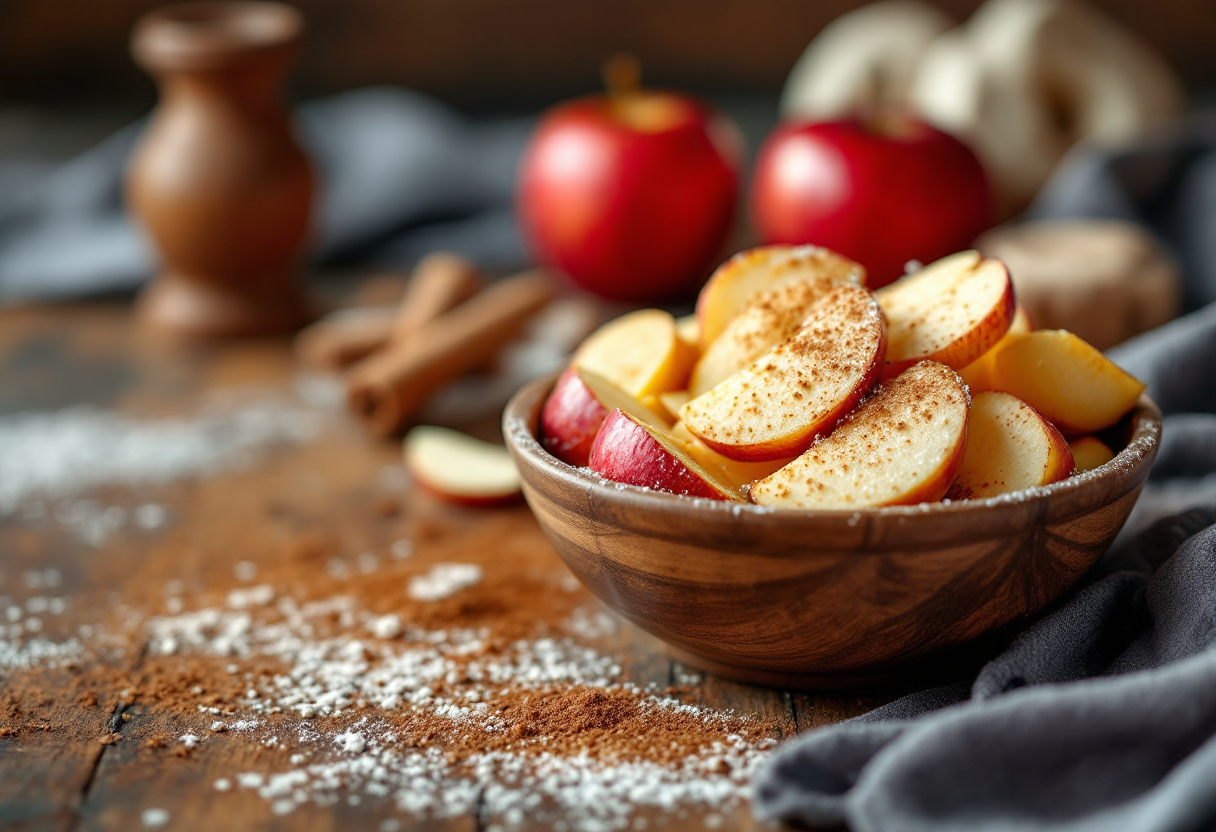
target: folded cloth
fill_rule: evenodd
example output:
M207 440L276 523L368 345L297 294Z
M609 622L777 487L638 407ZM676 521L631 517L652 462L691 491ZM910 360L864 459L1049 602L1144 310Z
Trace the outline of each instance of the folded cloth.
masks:
M756 779L754 805L757 815L821 828L845 825L857 832L1004 832L1033 829L1054 832L1167 832L1216 828L1216 486L1216 308L1215 304L1121 346L1112 357L1145 380L1166 414L1161 455L1136 511L1148 504L1150 513L1117 542L1069 596L1023 630L970 682L915 693L857 718L796 738L778 751Z
M1119 219L1137 223L1151 230L1182 265L1184 311L1192 311L1216 299L1216 111L1191 114L1180 123L1129 148L1111 149L1081 144L1068 153L1026 213L1033 218L1089 217Z
M432 99L405 90L374 87L305 104L298 112L298 135L317 166L320 183L313 258L320 263L351 261L388 266L408 266L435 247L454 250L489 268L515 268L527 261L511 208L516 170L533 123L525 118L474 125ZM124 211L121 185L127 160L142 131L143 123L129 126L73 160L58 166L0 162L0 299L69 297L134 288L152 276L155 261L151 246Z

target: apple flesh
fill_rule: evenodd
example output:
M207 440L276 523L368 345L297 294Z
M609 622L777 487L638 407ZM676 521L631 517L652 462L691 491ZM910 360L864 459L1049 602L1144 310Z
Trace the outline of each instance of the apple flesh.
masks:
M1073 457L1075 472L1082 473L1100 467L1113 459L1115 455L1111 448L1094 436L1084 436L1069 442L1069 447Z
M721 483L689 455L681 444L664 431L641 423L617 408L608 415L596 438L590 458L590 468L605 478L617 482L677 494L714 500L740 500L739 496L726 483Z
M835 425L877 382L885 354L885 325L877 304L865 289L847 285L831 290L814 309L797 334L681 408L680 417L690 431L716 452L735 460L754 462L796 456Z
M735 213L742 148L739 131L732 123L691 98L664 92L635 91L571 101L546 113L525 151L516 198L524 234L537 259L564 272L578 285L602 297L626 302L658 302L691 297L725 246Z
M655 309L644 309L613 319L588 337L576 352L572 364L577 368L591 371L605 378L635 398L685 388L690 371L696 359L696 352L678 336L675 320L669 313Z
M1034 409L1016 397L1003 392L981 392L973 397L964 457L947 497L955 500L985 498L1033 487L1044 486L1069 477L1073 471L1074 461L1068 444L1056 428Z
M813 306L841 282L832 275L801 277L761 292L742 312L729 322L720 335L707 346L694 366L689 383L689 391L693 397L703 394L727 378L744 369L772 348L794 336L801 327Z
M967 440L968 398L964 384L953 370L937 362L922 362L905 371L865 401L838 428L785 467L750 487L750 499L761 506L806 509L848 509L932 502L944 496L962 459Z
M1096 349L1072 333L1062 330L1040 330L1015 337L995 354L992 359L991 382L994 389L1013 394L1033 407L1068 437L1092 433L1113 425L1134 406L1146 386L1112 362Z
M742 498L746 498L748 490L753 483L768 476L793 461L793 457L759 462L739 462L717 453L694 436L688 435L684 440L684 446L688 454L706 470L713 473L719 481L728 485Z
M521 486L518 471L508 451L502 446L481 441L460 432L434 426L417 426L404 437L403 450L405 467L419 484L440 498L465 505L488 506L513 502L520 496Z
M570 367L560 375L541 412L540 421L543 447L559 460L576 467L587 467L594 440L610 410L620 409L647 423L662 426L668 424L664 418L605 379L590 371Z
M713 343L731 321L753 303L760 294L788 282L806 279L826 279L837 285L850 284L863 287L866 282L866 270L855 262L826 249L815 246L780 246L759 247L738 253L720 266L709 279L698 297L696 312L700 327L700 342L703 349Z
M1034 331L1030 314L1019 304L1013 320L1005 334L997 344L973 362L958 370L959 374L968 385L973 394L993 389L991 375L993 358L998 351L1013 340L1017 336Z
M964 251L939 260L875 293L888 323L888 346L884 378L897 375L909 366L923 360L933 360L956 369L964 368L994 347L1009 329L1017 310L1013 287L1007 268L1000 260L983 257L976 251Z
M991 224L992 206L988 183L981 162L966 145L916 119L891 116L812 123L790 123L779 126L759 150L749 199L753 224L765 243L824 245L862 263L868 271L871 287L878 288L902 276L908 261L930 262L966 247Z

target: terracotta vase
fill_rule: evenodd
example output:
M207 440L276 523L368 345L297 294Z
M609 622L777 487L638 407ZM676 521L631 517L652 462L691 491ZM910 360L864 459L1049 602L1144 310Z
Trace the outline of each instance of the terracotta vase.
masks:
M128 204L150 235L162 258L161 273L140 297L141 318L156 327L196 335L238 335L290 330L309 317L298 273L309 230L314 185L311 165L292 133L280 87L297 50L302 29L302 15L285 4L252 2L204 2L169 6L150 12L137 23L131 40L134 58L157 79L162 99L131 162L127 183Z

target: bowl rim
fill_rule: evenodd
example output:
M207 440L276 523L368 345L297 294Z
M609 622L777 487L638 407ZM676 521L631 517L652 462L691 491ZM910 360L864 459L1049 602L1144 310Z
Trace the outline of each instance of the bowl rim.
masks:
M1126 444L1109 463L1049 485L982 499L851 509L775 509L746 502L707 500L608 481L586 468L577 468L557 459L544 449L535 433L540 407L559 374L554 373L530 382L515 393L504 410L502 424L503 439L520 467L587 493L588 500L617 506L621 517L678 515L686 518L690 511L714 527L723 522L779 528L851 529L896 526L906 545L940 545L944 538L956 538L969 533L987 537L1006 535L1032 525L1061 522L1098 510L1140 486L1146 478L1160 443L1162 417L1158 405L1144 392L1131 412L1131 434ZM941 533L941 518L951 518L949 535Z

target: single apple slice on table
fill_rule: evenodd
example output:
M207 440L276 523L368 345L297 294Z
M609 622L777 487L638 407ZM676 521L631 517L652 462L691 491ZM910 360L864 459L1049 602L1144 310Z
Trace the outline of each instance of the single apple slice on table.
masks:
M740 496L691 457L680 443L664 431L641 423L617 408L609 414L597 436L590 456L590 468L605 478L617 482L677 494L715 500L741 500Z
M993 356L991 380L994 389L1013 394L1033 407L1068 437L1097 432L1115 423L1134 406L1145 386L1108 359L1099 351L1072 333L1062 330L1040 330L1014 338Z
M510 454L503 446L481 441L460 432L436 426L417 426L408 433L403 442L404 463L407 469L420 485L443 499L471 506L492 506L514 501L521 493L520 477Z
M709 279L699 294L696 311L700 327L700 342L703 349L713 343L731 321L753 302L758 295L783 283L804 278L827 279L838 285L865 286L866 272L861 265L830 250L814 246L795 246L775 245L751 249L737 254L720 266Z
M997 344L973 362L958 370L959 374L968 385L973 394L993 389L991 375L993 359L997 351L1005 346L1018 336L1033 331L1033 323L1028 312L1019 304L1012 322L1006 333Z
M968 424L966 450L954 482L947 495L951 499L975 499L991 497L1027 488L1047 485L1071 476L1074 464L1069 445L1057 429L1034 409L1016 397L1007 393L990 391L976 394L973 398Z
M822 274L816 276L804 275L778 284L757 294L750 305L744 308L705 349L694 366L689 383L689 391L693 397L703 394L730 376L744 369L770 349L794 336L799 330L813 306L829 292L843 283L835 275Z
M618 408L646 423L665 428L669 423L662 415L647 407L601 376L588 370L569 367L558 379L541 412L540 419L541 439L543 447L563 462L578 467L587 466L595 438L609 412Z
M966 251L941 259L875 292L875 296L887 317L888 345L884 377L893 377L911 365L923 360L937 361L955 369L967 366L996 345L1008 330L1016 312L1014 292L1007 268L1000 260L983 257L976 251Z
M946 494L963 457L967 434L968 398L964 384L953 370L937 362L921 362L884 385L827 436L780 470L750 486L750 500L764 506L809 509L844 509L934 502Z
M1082 473L1100 467L1113 459L1115 454L1105 443L1093 436L1084 436L1069 442L1069 447L1073 457L1075 472Z
M572 363L575 368L589 370L605 378L635 398L685 388L697 352L678 337L674 318L669 313L655 309L645 309L627 314L607 323L587 338L575 353Z
M885 328L879 306L865 289L846 285L830 291L815 307L797 334L683 407L679 416L689 430L713 450L734 460L755 462L797 456L820 435L827 433L877 383L885 352Z

